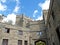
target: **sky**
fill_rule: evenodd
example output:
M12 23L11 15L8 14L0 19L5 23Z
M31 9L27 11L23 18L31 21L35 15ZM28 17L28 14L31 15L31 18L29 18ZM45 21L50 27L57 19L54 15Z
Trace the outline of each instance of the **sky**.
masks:
M8 21L8 20L12 20L13 22L16 22L14 20L17 20L15 19L17 14L25 14L27 16L35 20L41 20L44 19L42 17L43 16L43 11L42 10L48 10L49 9L49 3L50 3L50 0L0 0L0 14L2 14L8 17L3 19L3 21ZM14 19L14 20L13 20Z

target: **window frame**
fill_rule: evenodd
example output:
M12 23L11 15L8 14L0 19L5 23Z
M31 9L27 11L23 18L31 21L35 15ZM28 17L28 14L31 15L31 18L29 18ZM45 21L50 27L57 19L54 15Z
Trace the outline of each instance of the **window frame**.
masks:
M18 30L18 35L23 35L23 31L22 30Z
M2 44L3 45L8 45L8 39L3 39Z
M10 28L5 28L4 31L4 33L10 33Z
M22 40L18 40L18 45L22 45L23 40L22 42Z

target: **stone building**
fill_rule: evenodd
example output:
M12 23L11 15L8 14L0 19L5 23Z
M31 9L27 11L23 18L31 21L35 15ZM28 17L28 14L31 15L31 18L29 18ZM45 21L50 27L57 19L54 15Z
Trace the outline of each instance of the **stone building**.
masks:
M11 25L3 23L0 23L1 24L0 27L0 45L29 45L29 43L30 33L28 32L25 31L27 30L28 31L30 29L20 27L18 26Z
M51 45L60 45L60 0L50 0L50 6L48 11L47 20L47 24L46 25L48 29L47 31L48 37L47 35L48 40L48 44Z
M23 27L27 27L28 23L33 20L30 18L29 18L23 14L20 15L17 15L16 18L16 25Z
M43 10L43 20L33 21L30 22L30 30L34 31L30 33L32 34L31 35L32 41L31 41L33 45L36 45L34 44L40 41L42 41L46 43L46 45L48 45L47 32L47 28L46 23L47 25L47 20L48 10ZM34 35L34 36L33 37L33 35Z
M45 26L47 24L47 20L48 10L43 10L43 19L45 23Z
M22 15L18 15L16 16L16 22L15 25L12 25L8 23L2 23L2 22L0 22L0 43L1 45L35 45L35 41L39 40L41 38L42 38L44 33L43 33L44 31L41 31L45 29L43 27L44 27L44 21L42 20L42 21L39 20L39 21L32 21L32 19L31 18L29 18L22 14ZM44 36L46 36L44 35ZM1 19L2 19L2 18ZM1 20L2 21L2 20Z
M40 36L42 32L41 29L42 31L41 27L42 29L42 21L38 21L40 20L36 21L31 21L30 24L31 36L32 41L31 39L31 41L32 45L35 45L35 41L39 40L40 38ZM40 25L41 25L41 26L40 27Z
M39 21L41 20L36 21L32 21L32 19L27 17L24 15L19 16L19 14L16 18L18 19L16 21L17 25L18 25L22 27L24 27L30 29L30 45L35 45L35 42L41 38L43 39L41 40L47 41L41 37L45 37L43 38L47 37L45 35L45 25L44 27L45 23L44 25L44 20ZM23 20L22 22L21 20L22 20ZM21 22L20 24L20 20ZM34 36L33 37L33 35L34 35Z

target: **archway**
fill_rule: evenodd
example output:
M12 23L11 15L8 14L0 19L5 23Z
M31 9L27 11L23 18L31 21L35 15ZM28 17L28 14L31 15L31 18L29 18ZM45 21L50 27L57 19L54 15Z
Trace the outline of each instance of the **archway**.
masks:
M43 40L37 40L36 42L35 40L35 45L46 45L46 42Z

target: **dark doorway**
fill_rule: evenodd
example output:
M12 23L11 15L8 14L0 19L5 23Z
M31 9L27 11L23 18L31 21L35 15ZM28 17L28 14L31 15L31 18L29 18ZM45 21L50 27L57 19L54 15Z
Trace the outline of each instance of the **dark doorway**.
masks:
M59 26L56 30L59 41L60 43L60 29Z
M3 39L2 45L8 45L8 39Z
M24 41L24 45L28 45L28 42L26 41Z
M46 45L46 42L42 40L39 40L35 42L35 45Z
M54 41L53 44L54 45L55 45Z

